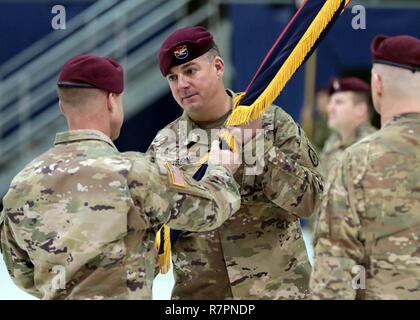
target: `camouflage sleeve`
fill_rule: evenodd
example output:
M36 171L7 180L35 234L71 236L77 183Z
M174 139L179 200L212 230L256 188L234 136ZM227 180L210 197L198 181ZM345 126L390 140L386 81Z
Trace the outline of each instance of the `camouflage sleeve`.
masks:
M161 131L159 131L149 146L146 152L147 155L151 156L155 156L156 154L156 144L158 136L160 132Z
M36 297L41 298L41 294L36 288L34 284L34 267L27 253L18 246L8 225L8 221L1 221L2 219L6 220L3 212L0 218L0 232L1 246L0 246L7 269L13 281L19 288Z
M264 193L270 200L280 207L300 217L309 217L314 211L318 203L322 193L323 187L323 182L322 177L318 172L316 168L319 164L318 157L303 131L295 123L290 116L280 115L278 111L274 119L275 133L275 139L273 144L266 140L265 147L265 154L264 158L265 166L265 170L263 184Z
M182 169L173 166L168 163L153 163L149 161L135 161L129 176L129 188L134 201L147 215L152 226L158 226L163 223L168 224L175 229L199 232L211 230L218 227L235 212L240 208L240 196L238 186L229 171L220 166L209 166L206 175L199 183L190 177L197 168L192 166Z
M176 144L177 138L174 130L167 128L163 128L158 132L146 151L146 154L153 157L157 157L163 159L169 159L168 151L174 148L174 144Z
M314 250L315 260L310 282L310 286L314 299L355 299L357 292L357 276L362 270L361 265L365 256L363 243L359 238L361 230L361 222L357 212L363 205L363 199L356 195L352 167L346 159L335 167L335 172L330 177L320 208L320 215L314 241Z

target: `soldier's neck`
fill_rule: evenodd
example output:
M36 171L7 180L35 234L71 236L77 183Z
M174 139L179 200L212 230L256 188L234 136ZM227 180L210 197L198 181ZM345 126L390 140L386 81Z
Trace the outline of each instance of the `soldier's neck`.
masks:
M96 130L101 132L105 134L106 136L111 137L111 129L109 123L110 122L102 121L92 121L91 119L79 118L67 118L67 121L69 130L81 130L85 129L92 130Z
M188 114L189 117L198 125L203 128L210 126L214 123L217 122L226 117L227 114L231 111L232 107L232 98L223 90L219 95L214 98L211 102L205 109L205 113L200 115Z
M354 123L353 126L352 126L345 128L344 127L340 129L339 133L341 138L341 141L345 144L349 143L350 142L354 139L356 132L357 129L367 121L367 119L364 119Z

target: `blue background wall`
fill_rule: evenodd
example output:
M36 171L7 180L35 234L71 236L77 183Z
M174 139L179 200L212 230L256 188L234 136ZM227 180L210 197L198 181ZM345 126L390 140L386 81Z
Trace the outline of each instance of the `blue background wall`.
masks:
M39 3L34 3L34 1L20 1L16 3L10 2L0 3L0 64L1 64L44 36L53 31L51 24L52 18L55 16L51 12L52 7L61 3L58 1L46 1ZM65 2L66 14L67 22L95 1L86 1L84 2ZM65 32L63 29L58 32Z

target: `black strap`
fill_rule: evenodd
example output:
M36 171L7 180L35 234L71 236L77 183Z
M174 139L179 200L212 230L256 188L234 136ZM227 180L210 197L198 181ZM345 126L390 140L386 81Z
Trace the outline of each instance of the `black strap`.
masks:
M420 68L414 66L397 63L384 60L382 60L376 59L378 60L373 60L373 63L377 63L384 64L396 67L407 69L413 72L413 73L418 72L420 72Z

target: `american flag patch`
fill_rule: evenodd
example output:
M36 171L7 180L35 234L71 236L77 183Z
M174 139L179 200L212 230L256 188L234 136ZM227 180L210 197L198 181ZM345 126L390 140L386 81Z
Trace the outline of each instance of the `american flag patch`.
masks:
M178 168L174 166L167 162L166 163L166 164L170 174L170 181L171 185L179 187L186 187L187 185L182 174Z

